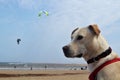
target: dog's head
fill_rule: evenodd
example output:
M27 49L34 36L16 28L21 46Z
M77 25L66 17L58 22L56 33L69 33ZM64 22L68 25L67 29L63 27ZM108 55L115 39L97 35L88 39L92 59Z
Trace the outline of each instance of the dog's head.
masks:
M96 49L98 45L97 46L98 41L97 38L99 37L100 31L97 25L95 24L92 25L90 25L84 28L78 29L80 28L76 28L75 31L74 29L71 35L71 42L67 45L63 47L63 51L66 57L74 58L75 57L79 57L77 58L82 57L84 57L82 56L88 55L90 48L92 52L92 49L96 50L98 49Z

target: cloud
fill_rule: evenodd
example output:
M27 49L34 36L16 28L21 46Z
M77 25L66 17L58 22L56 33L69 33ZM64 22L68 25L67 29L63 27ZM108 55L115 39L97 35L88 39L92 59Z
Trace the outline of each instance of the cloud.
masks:
M81 25L81 26L90 24L95 23L99 24L102 27L104 27L108 25L108 24L118 20L120 17L120 10L119 12L120 4L119 6L120 2L119 0L113 1L115 0L108 0L110 1L103 0L97 1L99 0L91 0L93 1L87 0L70 0L72 1L66 0L61 0L60 2L56 0L49 0L51 1L45 0L36 0L38 1L34 0L10 0L12 1L6 0L0 0L0 4L1 3L11 4L16 2L19 6L21 8L32 10L38 10L36 11L41 10L48 10L51 14L54 19L55 20L59 20L60 22L61 18L63 19L66 20L66 24L70 23L68 22L72 22L72 23L77 25ZM63 20L61 22L63 21L64 22Z
M36 0L38 1L34 0L17 0L19 6L25 9L34 10L35 10L39 9L42 3L42 0Z
M77 20L80 23L84 25L90 24L93 23L97 23L103 26L107 26L106 25L119 19L120 17L120 10L119 12L120 4L119 6L120 1L118 1L114 2L113 0L111 1L99 0L101 1L95 0L91 1L87 0L83 1L73 0L69 1L71 2L67 1L65 2L64 0L63 3L61 1L61 6L58 8L60 8L62 13L63 13L65 14L60 16L60 17L64 16L63 17L67 16L65 17L70 17L70 18L75 20L73 22ZM113 4L114 3L116 4Z
M38 1L34 0L0 0L0 4L5 5L9 6L8 5L14 6L12 5L18 5L20 8L32 10L37 9L39 9L40 5L41 7L42 0L36 0Z

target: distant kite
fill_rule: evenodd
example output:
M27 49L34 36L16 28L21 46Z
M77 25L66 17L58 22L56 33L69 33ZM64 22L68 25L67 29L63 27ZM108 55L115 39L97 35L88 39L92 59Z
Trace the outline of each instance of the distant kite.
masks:
M18 46L19 45L21 40L21 39L18 38L17 41Z
M46 14L44 15L49 16L49 13L46 11L40 11L38 15L39 17L43 15L41 14Z

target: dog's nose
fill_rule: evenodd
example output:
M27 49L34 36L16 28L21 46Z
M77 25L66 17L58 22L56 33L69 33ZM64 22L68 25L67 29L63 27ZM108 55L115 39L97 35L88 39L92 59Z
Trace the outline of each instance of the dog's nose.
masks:
M69 48L68 46L64 46L63 48L63 52L66 53L68 52Z

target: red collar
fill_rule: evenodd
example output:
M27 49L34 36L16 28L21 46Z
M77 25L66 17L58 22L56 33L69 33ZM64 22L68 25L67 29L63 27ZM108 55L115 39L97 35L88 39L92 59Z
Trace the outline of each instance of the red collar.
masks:
M89 76L89 80L95 80L95 78L97 74L100 70L106 66L115 62L116 62L120 61L120 58L114 58L116 59L110 60L104 63L93 71Z

